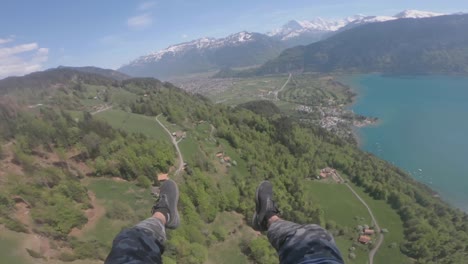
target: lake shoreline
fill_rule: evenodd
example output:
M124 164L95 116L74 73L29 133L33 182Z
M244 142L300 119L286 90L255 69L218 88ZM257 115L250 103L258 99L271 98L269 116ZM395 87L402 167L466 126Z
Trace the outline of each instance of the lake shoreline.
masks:
M392 76L378 74L338 75L337 80L351 88L356 95L346 107L356 113L365 116L376 116L380 119L376 123L362 127L355 127L351 130L359 148L376 156L401 169L412 179L428 188L433 196L463 211L468 212L468 195L465 191L468 186L467 165L463 158L467 156L468 142L463 136L468 129L468 124L460 122L462 114L466 108L468 78L461 76ZM448 129L455 126L458 130Z

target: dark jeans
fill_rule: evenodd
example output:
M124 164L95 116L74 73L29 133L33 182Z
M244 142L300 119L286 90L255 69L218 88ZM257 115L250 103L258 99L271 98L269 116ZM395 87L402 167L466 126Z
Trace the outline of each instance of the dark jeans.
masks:
M273 247L277 250L281 264L340 264L344 263L341 255L335 244L333 237L324 229L317 225L312 224L306 225L301 225L291 222L283 220L279 220L272 223L268 230L268 238Z
M158 219L151 217L139 223L132 228L124 230L114 239L112 249L107 258L104 264L161 264L162 260L161 256L164 251L164 245L166 238L165 228L161 221Z
M282 220L278 220L269 227L268 234L268 238L270 242L277 251L282 264L340 264L344 263L332 236L325 230L317 225L301 225L291 222ZM124 230L114 239L112 249L105 262L107 264L137 264L148 263L159 264L163 262L161 256L164 251L164 244L166 237L164 225L158 219L151 217L141 222L132 228Z

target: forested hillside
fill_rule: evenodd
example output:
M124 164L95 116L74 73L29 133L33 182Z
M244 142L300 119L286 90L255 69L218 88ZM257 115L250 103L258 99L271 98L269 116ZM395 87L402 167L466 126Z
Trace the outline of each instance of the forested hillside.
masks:
M468 15L451 15L421 19L402 19L385 22L368 24L344 31L323 41L306 46L300 46L286 50L277 58L268 62L254 73L258 74L268 74L292 71L343 72L377 72L410 74L435 73L466 74L468 70L468 38L465 32L468 25Z
M18 91L0 82L4 95L0 102L0 129L3 151L12 150L14 163L21 167L21 171L0 173L0 222L10 229L40 234L58 240L57 247L66 249L57 257L66 260L105 257L110 241L100 242L95 240L77 239L69 235L72 228L82 226L87 221L82 212L89 207L88 189L82 185L83 178L100 177L117 177L136 182L146 187L153 182L156 173L169 171L175 160L175 154L168 142L114 128L90 114L86 109L89 98L98 93L93 102L100 100L124 111L151 116L162 114L171 122L182 127L207 122L215 128L216 145L232 151L231 157L239 157L235 165L220 170L208 153L198 149L186 173L177 180L180 186L181 228L170 232L165 257L166 263L205 263L212 245L227 238L227 231L222 229L212 230L206 227L223 212L238 212L250 220L254 210L253 198L257 184L266 178L273 182L283 217L301 223L318 223L324 225L322 206L309 200L303 183L312 181L323 167L334 167L355 184L364 188L373 199L385 201L397 212L404 224L405 243L398 245L399 250L418 263L463 263L468 253L468 215L447 205L434 195L432 191L411 179L406 173L317 127L301 125L284 116L273 105L255 106L249 104L235 108L214 104L205 98L187 93L170 84L151 79L131 79L119 82L110 80L96 84L93 80L72 78L73 74L57 78L63 85L58 89L54 80L36 88L36 102L55 98L56 103L28 109L15 95ZM255 263L276 263L277 259L263 236L249 241L239 241L243 254ZM19 198L30 205L33 223L27 226L14 216ZM132 212L133 204L119 205L107 216L125 220L125 216L118 212ZM50 165L36 162L38 156L49 156L54 153L61 157L59 163ZM76 164L87 164L91 170L84 176ZM44 78L52 72L36 73L33 78ZM349 238L348 231L343 230L335 235ZM35 82L18 78L18 83L26 84ZM62 99L75 105L58 103ZM341 228L329 224L331 230ZM63 70L55 70L54 76Z

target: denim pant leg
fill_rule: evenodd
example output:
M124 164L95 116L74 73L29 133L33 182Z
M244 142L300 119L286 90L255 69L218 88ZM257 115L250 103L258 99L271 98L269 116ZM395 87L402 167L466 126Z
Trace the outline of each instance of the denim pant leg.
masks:
M166 238L165 228L161 221L153 217L151 217L142 221L132 228L126 229L120 232L114 240L111 251L106 259L105 263L116 264L130 263L135 264L143 263L148 264L158 264L162 263L162 255L164 251L164 245Z
M135 228L139 228L150 232L151 236L157 241L158 241L160 245L164 245L166 238L165 226L164 225L159 219L153 217L149 217L151 218L146 219L135 225Z
M286 264L295 263L344 263L340 253L331 234L321 227L315 224L301 225L291 222L283 220L279 220L272 223L269 228L267 236L271 244L277 251L280 259L280 263Z

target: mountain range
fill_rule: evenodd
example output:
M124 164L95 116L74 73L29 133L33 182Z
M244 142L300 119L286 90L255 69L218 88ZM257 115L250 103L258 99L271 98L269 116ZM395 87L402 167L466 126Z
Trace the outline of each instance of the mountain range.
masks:
M358 15L342 19L330 20L318 18L308 21L291 20L283 26L265 34L248 32L244 31L230 35L224 38L202 38L187 42L173 45L167 48L140 57L121 67L119 71L132 76L153 77L168 79L187 74L219 70L219 69L260 65L277 56L286 48L313 43L327 38L335 34L364 24L408 18L423 18L444 15L439 13L411 10L407 10L392 16L370 16Z
M150 77L154 77L165 79L181 75L220 69L226 67L242 67L254 65L259 65L276 56L286 47L283 43L264 34L247 32L243 31L221 39L211 38L203 38L171 46L166 49L143 56L120 68L119 71L133 76Z
M377 72L407 74L454 73L468 73L468 36L465 31L468 26L468 15L459 14L417 19L400 19L377 23L371 23L343 31L325 40L305 46L299 46L285 50L279 57L268 62L260 68L255 70L257 74L263 74L282 73L294 71L319 72Z
M274 30L272 32L266 33L270 36L286 42L288 46L310 44L333 34L333 32L339 32L361 25L369 23L382 22L399 19L408 18L424 18L444 15L441 13L413 10L405 10L393 16L375 16L357 15L349 17L343 19L331 20L320 18L316 18L312 20L305 20L301 21L295 20L291 20L282 27Z

